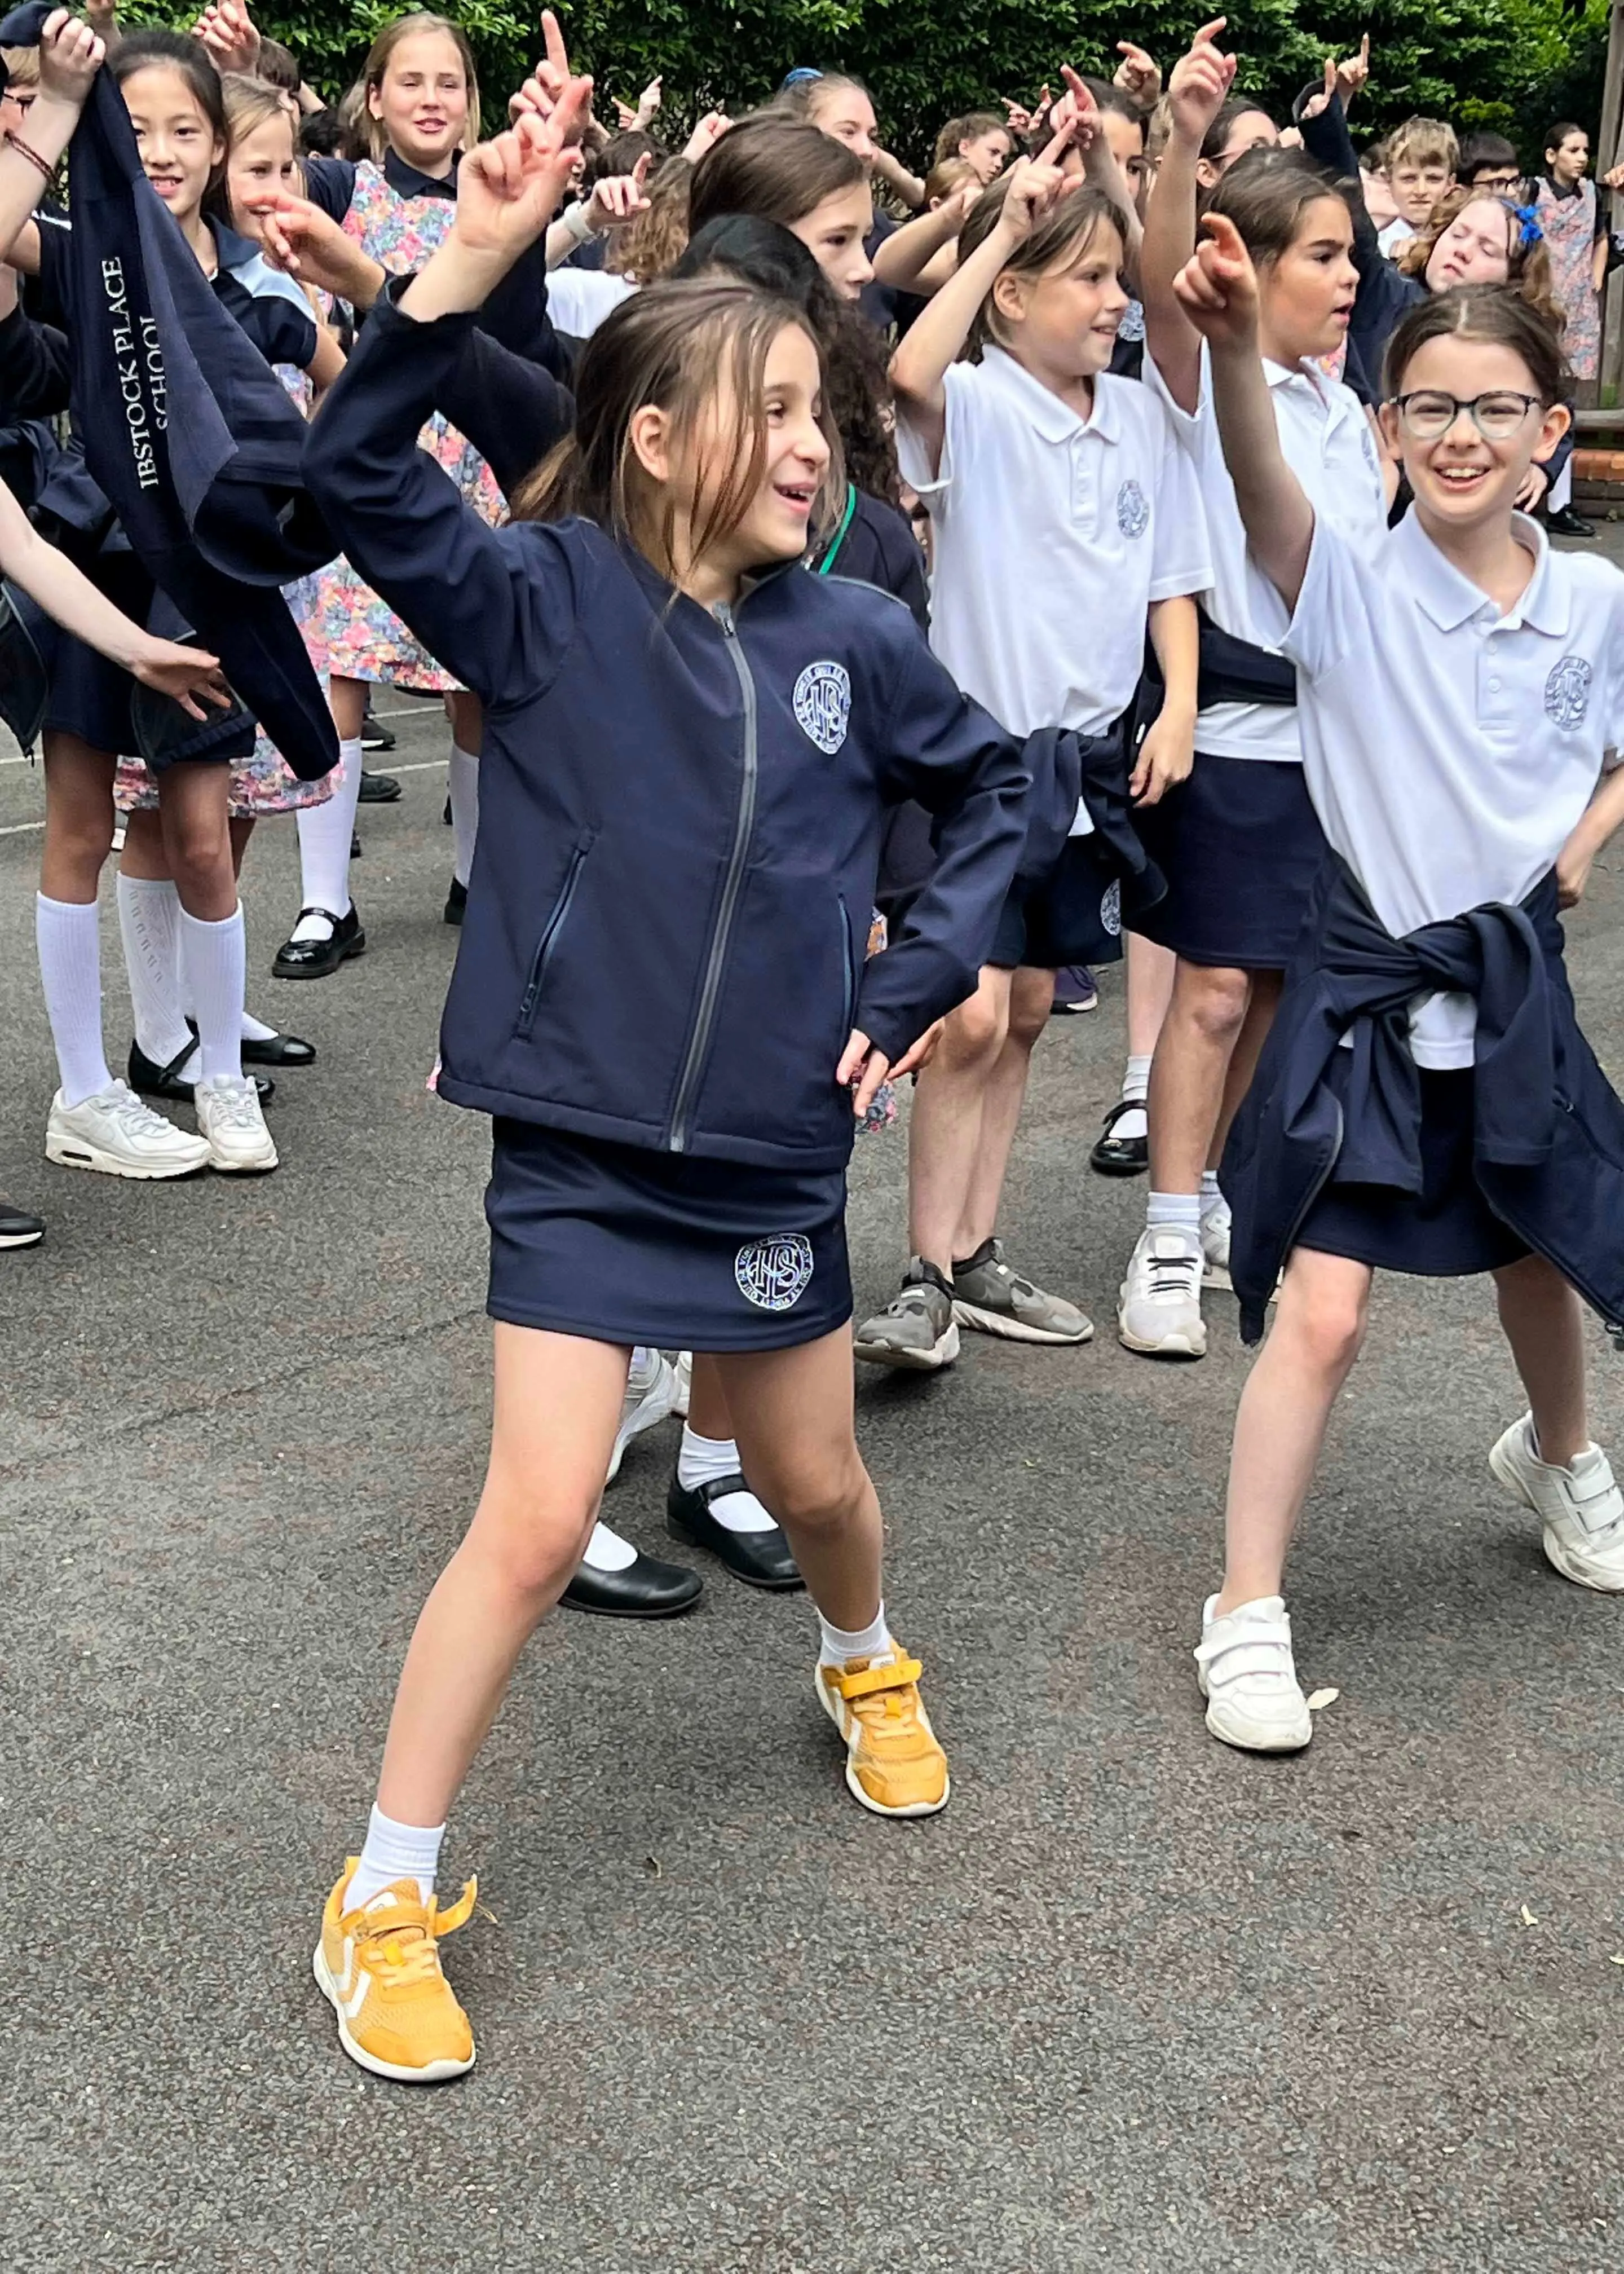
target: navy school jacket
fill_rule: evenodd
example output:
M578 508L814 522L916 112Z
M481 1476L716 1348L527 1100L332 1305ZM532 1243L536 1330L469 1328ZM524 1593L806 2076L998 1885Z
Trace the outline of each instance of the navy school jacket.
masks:
M1420 1078L1407 1040L1412 998L1436 989L1475 998L1474 1176L1490 1206L1529 1246L1545 1256L1596 1310L1624 1348L1624 1112L1579 1027L1565 968L1554 877L1549 874L1520 907L1492 902L1395 939L1384 930L1350 867L1335 855L1327 862L1305 921L1297 960L1223 1155L1220 1182L1234 1212L1230 1266L1244 1341L1260 1339L1267 1304L1307 1212L1331 1178L1420 1192Z
M277 586L331 558L335 548L305 499L301 478L304 423L274 373L227 312L143 172L126 107L109 73L100 73L75 132L70 154L73 222L65 267L75 421L90 477L105 495L139 559L204 644L218 655L236 690L301 777L320 777L337 762L337 742L319 683ZM0 23L0 46L36 46L49 6L33 0Z
M872 590L789 567L764 576L733 610L713 614L673 591L637 553L584 522L489 529L414 440L471 328L467 316L419 325L388 306L376 311L355 357L308 433L306 476L356 568L486 708L476 873L442 1028L440 1093L469 1107L638 1146L777 1166L835 1167L849 1156L853 1118L833 1070L853 1026L894 1058L975 986L1024 839L1026 775L1011 741L952 684L903 606ZM911 794L943 817L941 862L902 937L883 957L863 960L886 804Z

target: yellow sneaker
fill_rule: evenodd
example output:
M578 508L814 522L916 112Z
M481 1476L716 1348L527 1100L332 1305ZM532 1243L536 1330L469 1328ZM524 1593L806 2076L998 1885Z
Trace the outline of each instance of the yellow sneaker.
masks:
M894 1644L895 1661L877 1666L869 1659L853 1659L838 1667L819 1663L815 1678L818 1698L848 1747L845 1780L854 1797L869 1811L887 1816L916 1817L938 1812L951 1796L947 1762L921 1701L917 1685L922 1668Z
M316 1982L336 2010L341 2044L352 2059L374 2074L405 2082L433 2082L462 2074L475 2065L471 2026L441 1971L437 1939L464 1924L473 1909L477 1881L470 1879L458 1902L444 1913L421 1901L415 1880L404 1879L379 1893L364 1907L347 1910L343 1900L359 1859L351 1857L327 1900L312 1966Z

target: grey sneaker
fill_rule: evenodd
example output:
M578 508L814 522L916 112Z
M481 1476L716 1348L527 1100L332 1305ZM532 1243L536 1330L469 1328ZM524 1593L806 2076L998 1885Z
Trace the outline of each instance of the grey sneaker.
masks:
M1016 1273L1004 1261L1002 1242L995 1238L987 1241L964 1263L954 1262L953 1315L959 1325L1002 1337L1037 1343L1078 1344L1093 1339L1094 1322L1073 1305L1037 1287L1034 1283Z
M855 1332L855 1356L868 1362L913 1370L937 1370L953 1363L959 1352L959 1339L952 1291L936 1267L916 1257L912 1260L898 1294L886 1308L863 1322Z

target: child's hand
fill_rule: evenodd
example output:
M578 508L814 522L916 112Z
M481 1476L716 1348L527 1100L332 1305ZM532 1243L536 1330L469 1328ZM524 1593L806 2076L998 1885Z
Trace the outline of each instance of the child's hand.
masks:
M1201 220L1202 241L1174 282L1174 293L1191 324L1216 348L1256 350L1259 302L1258 282L1254 267L1233 222L1225 215L1208 214Z
M1024 244L1039 222L1051 212L1068 185L1058 167L1030 160L1018 160L1008 171L1009 187L1005 194L998 226L1007 243Z
M939 1020L931 1026L893 1065L861 1030L853 1029L837 1068L836 1080L838 1087L853 1090L853 1116L860 1123L865 1119L875 1097L888 1075L895 1081L927 1064L941 1039L945 1022Z
M699 120L680 154L688 164L695 164L730 130L733 121L725 112L713 110L706 114Z
M1335 65L1336 90L1341 96L1345 109L1349 108L1367 82L1370 72L1370 35L1367 31L1362 37L1360 50L1357 56L1344 59Z
M274 267L363 309L372 306L387 275L332 217L313 204L284 191L277 192L260 215L263 252Z
M515 125L464 155L458 171L456 216L451 236L464 250L513 260L543 233L557 208L571 174L574 144L590 107L591 83L588 79L568 79L549 117L544 121L532 114L521 117Z
M595 235L626 226L650 209L650 200L645 193L645 184L653 160L650 153L640 158L631 174L603 177L596 183L587 204L588 221Z
M1237 67L1237 58L1222 54L1215 44L1218 36L1227 26L1227 18L1214 19L1197 33L1190 51L1175 65L1167 89L1175 132L1198 147L1230 91Z
M1144 110L1152 108L1161 94L1162 75L1160 68L1144 49L1131 41L1118 41L1116 51L1124 58L1114 74L1113 84L1123 89Z
M1555 865L1559 908L1568 909L1577 906L1583 896L1597 850L1585 831L1583 820L1562 847Z
M661 78L658 76L645 87L635 109L618 97L614 98L619 126L622 132L645 129L661 107L663 89Z
M1150 807L1158 804L1167 791L1186 780L1192 771L1194 753L1194 721L1171 719L1164 710L1152 724L1140 746L1130 781L1131 799L1137 806Z
M105 43L84 22L64 9L54 11L42 27L39 49L41 96L79 109L82 109L106 55Z
M143 633L129 663L132 675L143 685L174 699L189 716L202 722L207 715L197 699L199 696L214 709L229 711L233 698L216 657L195 647L154 637Z
M253 24L244 0L216 0L216 4L207 7L194 26L194 35L203 43L220 72L252 74L258 70L262 44L260 33Z

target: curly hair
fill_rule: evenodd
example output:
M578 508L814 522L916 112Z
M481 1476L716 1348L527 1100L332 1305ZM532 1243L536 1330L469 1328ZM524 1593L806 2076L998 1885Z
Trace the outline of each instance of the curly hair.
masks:
M1470 206L1489 203L1500 207L1507 217L1508 239L1507 285L1524 300L1560 339L1567 320L1554 292L1549 253L1542 236L1522 242L1521 212L1512 200L1470 185L1450 191L1435 205L1426 223L1398 249L1394 263L1403 275L1423 279L1439 240Z
M684 158L669 158L650 175L645 185L649 208L624 228L613 232L605 261L605 270L632 277L644 285L664 275L681 254L688 236L689 184L693 169Z

